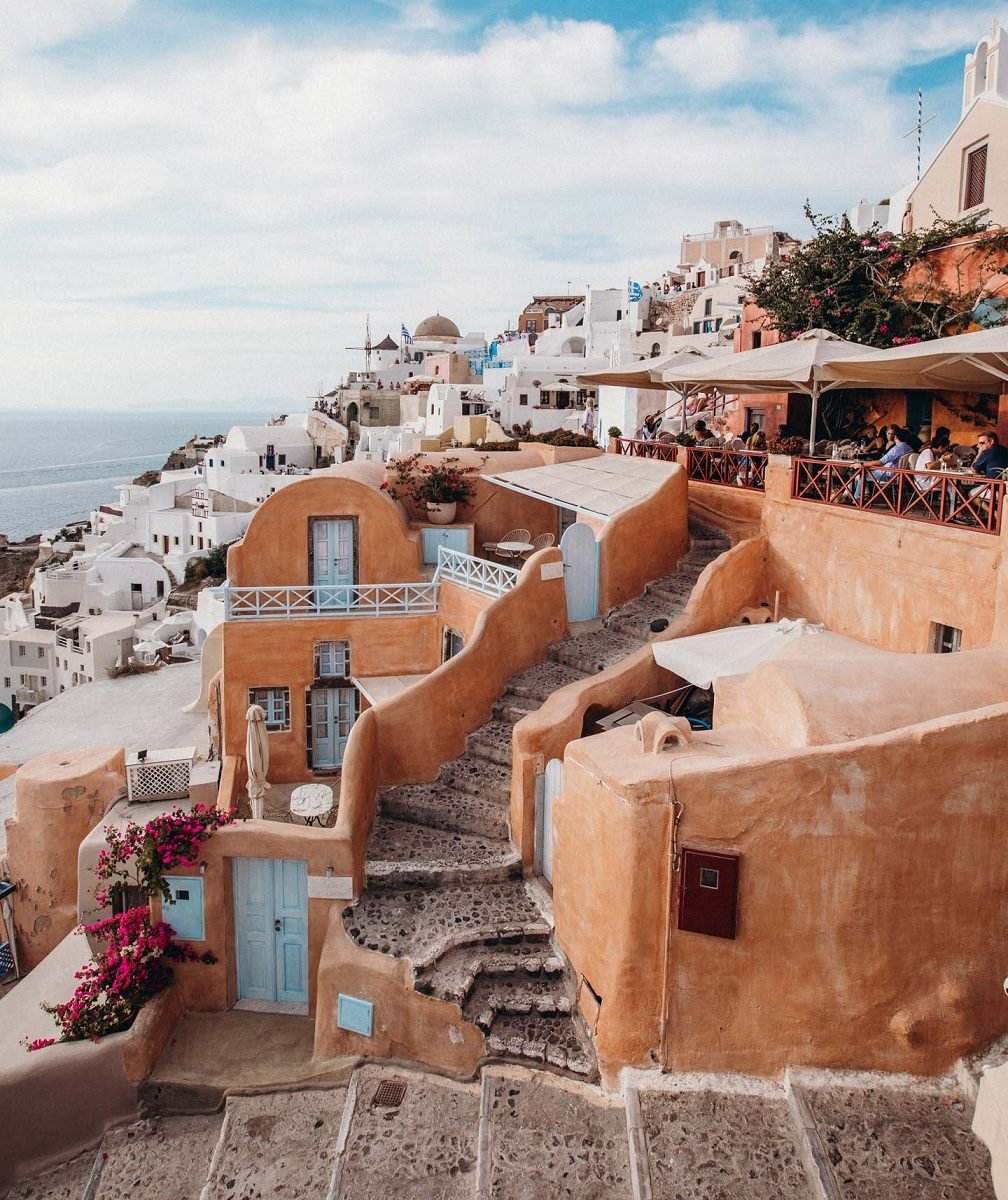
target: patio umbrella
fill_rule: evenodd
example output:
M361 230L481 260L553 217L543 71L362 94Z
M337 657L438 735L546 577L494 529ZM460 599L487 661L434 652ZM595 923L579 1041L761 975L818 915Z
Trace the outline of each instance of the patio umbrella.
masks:
M822 392L842 387L874 387L879 385L852 372L840 380L832 370L833 363L856 356L867 362L871 355L868 347L842 339L825 329L813 329L791 340L762 348L733 354L730 358L695 364L678 364L662 371L663 380L674 385L715 387L726 393L800 392L811 397L811 415L809 451L814 452L819 399Z
M632 363L626 363L577 376L578 382L601 386L631 387L647 390L672 391L678 393L682 402L682 428L685 429L687 400L695 393L704 390L704 385L692 386L666 381L663 377L663 372L686 363L720 357L697 347L685 346L664 357L647 359Z
M868 355L849 356L832 365L832 372L839 380L839 386L846 386L849 375L878 387L912 390L944 390L974 392L1006 389L1008 382L1008 327L1000 327L931 340L874 352Z
M272 786L265 780L269 765L269 749L268 734L265 723L265 711L260 705L251 705L246 713L247 727L246 752L247 774L247 792L250 802L251 814L254 819L262 819L263 815L265 794Z
M782 620L774 624L735 626L652 644L653 657L658 665L672 672L696 686L704 688L710 687L715 680L723 676L748 674L762 662L775 657L788 645L800 638L822 632L822 626L810 625L805 619Z

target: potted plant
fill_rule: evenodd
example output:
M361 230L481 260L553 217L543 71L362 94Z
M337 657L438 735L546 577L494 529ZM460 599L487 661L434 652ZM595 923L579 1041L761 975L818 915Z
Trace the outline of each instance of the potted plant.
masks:
M474 477L479 467L467 466L456 456L448 456L438 461L423 461L423 455L416 453L392 461L389 465L393 478L380 485L393 499L409 501L434 524L450 524L455 518L458 504L468 502L476 493Z

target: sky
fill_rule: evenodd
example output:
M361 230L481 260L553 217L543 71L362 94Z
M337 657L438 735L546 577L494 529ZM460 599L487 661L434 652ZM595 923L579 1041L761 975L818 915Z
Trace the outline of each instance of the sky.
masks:
M874 202L915 177L916 88L924 89L924 161L936 152L959 118L963 57L989 28L992 15L969 3L723 3L708 8L633 0L554 0L547 13L517 0L340 0L0 0L0 409L248 407L249 411L292 411L363 363L360 351L368 314L374 342L437 311L488 337L511 325L532 295L650 280L678 263L680 238L729 218L808 235L802 205L838 213L864 198Z

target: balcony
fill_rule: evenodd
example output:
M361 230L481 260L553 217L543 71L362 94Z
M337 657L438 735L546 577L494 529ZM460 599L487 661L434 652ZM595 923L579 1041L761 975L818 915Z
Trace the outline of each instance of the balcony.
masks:
M437 613L437 582L406 583L330 585L281 587L237 587L229 585L224 588L225 620L336 617L361 617L423 615Z
M44 703L51 698L47 689L23 686L16 689L14 696L17 703L22 709Z
M986 534L1000 534L1005 482L968 473L881 468L848 461L799 458L792 463L791 499L844 507Z
M626 456L647 458L670 462L681 461L681 451L685 452L685 466L689 480L694 482L759 491L764 491L768 455L765 451L734 450L703 446L682 448L672 441L653 441L617 438L618 453Z
M515 586L519 576L519 570L441 546L438 549L438 564L434 580L452 582L481 594L498 598Z

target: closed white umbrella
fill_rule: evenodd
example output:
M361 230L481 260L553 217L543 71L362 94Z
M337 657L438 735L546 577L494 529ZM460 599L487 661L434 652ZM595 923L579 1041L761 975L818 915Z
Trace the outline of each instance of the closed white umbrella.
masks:
M268 734L265 723L265 710L260 706L252 704L246 712L247 728L246 751L247 775L247 792L250 802L251 814L254 819L262 819L263 815L265 794L272 786L265 780L269 765L269 749Z
M799 638L812 634L822 633L822 626L811 625L804 619L780 621L774 624L736 626L652 644L653 656L657 664L698 687L709 688L715 680L723 676L748 674L762 662L775 657L787 646Z

